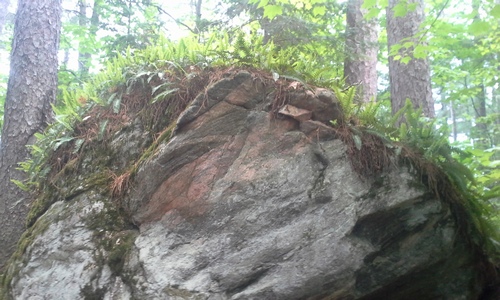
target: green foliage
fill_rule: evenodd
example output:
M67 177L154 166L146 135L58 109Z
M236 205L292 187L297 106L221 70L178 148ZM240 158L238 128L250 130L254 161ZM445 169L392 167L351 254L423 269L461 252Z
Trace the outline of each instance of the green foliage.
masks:
M464 148L464 153L468 154L455 157L470 169L474 171L474 176L478 184L479 192L483 194L485 198L490 199L497 205L500 204L500 199L498 195L500 194L500 147L495 147L484 150L475 148L469 145ZM497 219L500 217L494 217Z
M206 43L200 43L196 37L190 37L173 42L164 38L159 39L158 44L142 50L133 50L129 48L123 53L108 61L104 71L96 75L87 83L80 87L76 86L62 87L57 105L53 107L55 114L55 122L49 125L43 133L36 134L37 142L31 146L32 159L19 165L28 175L27 182L17 184L23 188L37 188L39 180L45 177L51 170L47 163L53 152L69 142L74 142L73 153L78 153L84 141L82 138L74 135L75 124L84 120L86 112L96 105L110 107L115 114L120 111L123 97L137 86L144 86L153 82L160 82L151 88L152 104L161 101L167 101L177 90L166 78L190 77L190 70L212 66L254 67L270 71L278 76L292 78L297 80L313 82L319 85L334 87L336 83L335 76L339 76L335 70L323 68L306 53L296 48L280 49L271 42L263 44L263 37L258 35L246 35L240 33L232 37L227 33L216 33L206 39ZM97 130L97 139L102 140L107 130L108 120L102 119Z
M433 87L440 90L441 101L444 109L439 113L443 124L449 120L453 122L454 136L460 134L477 142L482 140L484 150L500 143L500 124L498 120L499 107L497 98L498 70L500 66L498 55L500 48L500 20L495 17L498 5L491 1L471 1L472 7L451 0L439 18L435 18L429 33L429 54L432 61ZM433 6L443 6L447 2L442 0L432 0ZM481 130L477 130L477 124L484 126Z
M464 150L451 146L448 140L449 134L447 128L436 126L436 120L422 117L422 111L414 109L412 103L408 100L403 108L389 120L379 119L377 115L383 106L375 103L359 104L354 103L354 87L343 91L338 88L333 88L345 114L343 125L350 129L354 147L361 152L364 141L363 136L367 134L377 136L388 149L392 149L395 155L408 162L423 176L428 178L426 184L439 196L450 202L453 206L457 205L465 213L469 223L467 227L468 233L475 244L488 254L490 258L496 262L500 261L500 219L498 212L500 201L500 160L499 161L500 147L494 147L486 151L470 148ZM439 178L440 174L444 174L451 184L451 188L437 185L443 184ZM397 122L402 116L405 120L400 126L396 126ZM343 124L333 124L337 126Z
M361 105L354 100L355 99L356 87L350 87L344 90L341 90L338 85L334 85L330 85L330 87L335 93L340 103L343 110L345 121L343 122L354 124L359 127L365 127L367 128L372 127L379 123L382 124L379 120L378 116L383 102L371 102L365 103ZM341 85L343 83L338 83Z
M60 49L64 51L66 56L59 71L59 82L61 86L80 85L87 80L91 68L97 66L119 54L125 54L127 48L142 49L153 44L159 38L161 30L164 24L159 15L159 6L150 0L114 0L110 1L96 0L90 6L88 1L83 3L84 12L79 6L72 10L68 10L63 16ZM74 58L69 59L74 53L78 54L78 67L74 66Z
M238 0L224 0L229 6L226 17L231 18L244 18L245 24L240 28L247 32L262 32L264 43L272 42L282 49L292 47L310 55L308 60L316 62L324 68L337 69L342 69L342 63L344 55L345 4L336 1L314 0L256 0L252 1Z

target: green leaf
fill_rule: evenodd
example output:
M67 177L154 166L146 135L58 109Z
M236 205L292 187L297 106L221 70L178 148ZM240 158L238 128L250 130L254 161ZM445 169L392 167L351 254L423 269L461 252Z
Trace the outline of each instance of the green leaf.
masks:
M358 150L361 150L362 146L362 142L361 138L357 135L353 135L353 140L355 145Z
M68 121L67 115L57 115L56 114L55 119L58 123L62 125L67 129L71 131L73 129L71 125Z
M407 4L407 8L408 12L412 12L416 10L418 3L416 2L414 3L409 3Z
M365 0L362 5L361 7L364 9L369 9L377 5L377 0Z
M167 88L171 85L170 84L169 82L166 82L153 88L152 89L151 95L153 95L159 90L163 88Z
M324 6L317 6L315 7L314 7L313 11L313 15L316 16L324 16L326 12L326 7Z
M404 141L407 137L408 130L407 127L406 123L403 123L400 125L399 132L400 139Z
M73 153L75 154L79 152L85 140L86 139L77 139L74 144L75 144L74 147Z
M12 182L21 189L26 192L29 192L29 186L22 182L18 180L12 179L11 178L11 182Z
M399 2L398 4L394 6L393 11L394 13L394 17L404 17L407 13L408 12L407 7L404 2Z
M106 129L107 125L109 120L107 119L103 121L100 124L98 135L98 139L99 141L103 139Z
M396 55L403 46L400 43L392 45L390 51L390 55Z
M74 137L63 137L56 140L54 145L53 148L54 151L58 149L59 147L65 143L66 143L74 139Z
M500 4L496 4L490 12L490 15L496 18L500 18Z
M157 102L163 100L167 99L169 96L175 93L180 89L176 88L173 88L175 89L168 89L162 92L153 98L151 102L152 104Z
M256 1L252 1L254 4L258 2L260 3L258 5L257 8L265 7L264 6L268 5L269 1L270 0L258 0Z
M401 63L405 64L405 65L409 63L410 62L412 58L408 56L406 56L401 59Z
M413 41L407 41L409 42L405 42L403 45L404 48L408 48L413 47L414 43Z
M377 7L373 7L369 8L367 13L364 16L364 17L366 20L370 20L379 16L381 9Z
M121 103L122 97L120 96L121 97L117 97L113 102L112 109L113 107L113 112L116 114L118 114L120 110Z
M264 17L266 17L271 20L275 18L277 15L281 15L283 13L283 9L282 6L276 5L268 5L264 7Z
M476 21L471 24L468 29L469 33L473 34L475 36L483 35L487 33L491 30L491 27L489 23L485 21Z
M426 58L427 54L426 51L426 47L420 44L414 48L413 54L414 58L418 59L422 59Z

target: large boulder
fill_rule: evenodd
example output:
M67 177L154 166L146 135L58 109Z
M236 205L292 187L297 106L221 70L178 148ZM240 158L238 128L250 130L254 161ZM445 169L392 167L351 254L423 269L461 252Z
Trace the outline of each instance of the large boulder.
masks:
M347 147L328 124L329 119L342 120L342 112L334 94L323 89L292 88L282 105L281 115L273 109L277 93L251 72L242 71L229 73L196 97L178 119L173 137L160 145L153 156L143 162L129 184L119 186L127 190L117 199L104 192L89 189L58 200L31 227L29 246L10 262L8 276L8 297L17 299L337 299L477 299L484 288L485 280L480 266L483 262L463 235L447 202L437 198L404 167L394 163L382 172L367 178L355 172L346 153ZM132 121L129 127L116 134L112 143L117 163L126 164L128 152L136 159L143 144L140 123Z

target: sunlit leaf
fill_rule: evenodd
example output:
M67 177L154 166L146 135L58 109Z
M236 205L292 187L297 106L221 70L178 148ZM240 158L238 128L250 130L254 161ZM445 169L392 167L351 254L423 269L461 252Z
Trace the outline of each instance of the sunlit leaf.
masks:
M355 146L358 150L361 150L362 148L362 142L361 138L357 135L353 135L353 139Z
M363 2L362 7L363 9L367 9L372 8L372 7L377 5L377 0L366 0L364 1Z
M254 3L259 3L257 7L260 8L265 6L268 5L269 1L270 0L259 0L255 1L251 1Z
M326 11L326 7L322 6L317 6L313 8L313 15L316 16L321 16L325 15Z
M476 36L483 35L487 33L491 30L491 27L489 23L485 21L475 21L470 25L468 29L469 33L470 33Z
M500 18L500 4L496 4L490 12L490 15L496 18Z
M278 5L268 5L264 7L264 17L265 17L271 20L273 19L277 16L282 14L283 12L283 7Z
M393 7L394 18L395 17L402 17L406 16L407 12L408 12L407 7L407 5L403 2L401 1Z
M406 64L408 64L411 60L412 58L408 56L406 56L400 59L401 63Z
M414 58L419 59L423 59L427 57L426 47L421 44L419 44L414 48L413 53Z
M408 12L412 12L416 10L418 3L419 2L415 2L413 3L409 3L407 4L407 8Z
M377 7L372 7L368 9L367 13L365 13L364 18L368 20L370 20L379 16L381 9Z

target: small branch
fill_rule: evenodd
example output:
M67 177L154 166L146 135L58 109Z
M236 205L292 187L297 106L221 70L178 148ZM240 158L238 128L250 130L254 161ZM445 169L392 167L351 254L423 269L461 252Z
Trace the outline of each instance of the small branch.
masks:
M171 18L171 19L179 25L183 26L193 33L196 34L197 32L189 26L186 24L180 21L175 18L169 13L166 11L161 7L157 5L153 4L153 5L159 12L164 14Z
M415 44L417 45L421 43L423 38L427 35L430 30L434 25L437 21L439 17L440 17L444 10L448 5L450 1L451 0L446 0L446 1L438 13L436 17L430 25L424 32L421 36L417 43Z

